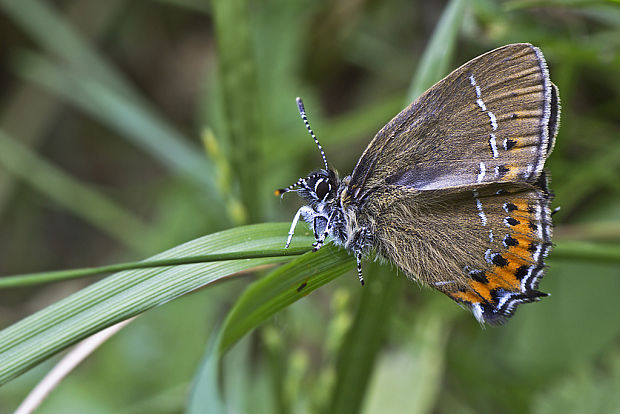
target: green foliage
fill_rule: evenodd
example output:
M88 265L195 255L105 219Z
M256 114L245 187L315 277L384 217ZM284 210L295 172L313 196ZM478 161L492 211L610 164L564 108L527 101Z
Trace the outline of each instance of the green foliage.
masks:
M452 0L445 5L425 1L349 2L267 0L263 2L168 0L156 2L57 2L0 0L2 19L0 127L0 275L35 272L45 281L103 270L38 272L42 269L85 267L122 262L107 271L125 270L92 283L80 280L26 287L25 279L6 279L23 287L0 292L0 412L14 410L66 347L118 321L146 312L105 344L59 386L44 403L39 412L275 412L438 412L506 413L613 412L617 404L620 315L617 304L620 244L620 145L617 140L620 81L620 6L614 1L532 1ZM309 249L313 238L300 223L290 252L283 252L288 222L235 227L244 223L289 221L299 203L293 196L280 201L271 194L319 165L320 159L298 116L293 98L303 95L310 120L333 165L347 174L374 133L408 102L452 68L485 51L509 42L531 42L543 50L562 98L562 122L556 148L548 163L560 212L554 216L556 245L541 289L553 295L540 303L524 306L506 326L482 330L470 314L437 293L419 289L388 264L364 263L367 286L360 288L352 271L355 260L333 245L293 258ZM168 267L138 268L162 259ZM129 262L165 250L145 262Z
M88 336L93 333L199 288L222 280L233 275L261 265L282 261L285 257L273 255L269 257L228 260L226 256L215 262L167 266L125 271L110 276L40 311L0 332L0 384L22 373L47 357ZM281 235L287 227L285 223L280 225L266 224L240 227L203 237L173 248L150 259L154 261L206 254L222 254L252 252L258 249L272 249L281 246ZM307 235L298 237L307 243L311 240Z

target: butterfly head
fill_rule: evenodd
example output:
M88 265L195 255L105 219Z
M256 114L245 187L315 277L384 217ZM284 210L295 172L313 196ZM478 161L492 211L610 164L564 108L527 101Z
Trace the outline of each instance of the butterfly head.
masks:
M321 169L310 174L305 180L305 184L297 190L300 197L313 207L317 206L321 204L328 203L335 199L338 186L338 179L336 173L332 170L327 170Z
M315 171L304 178L300 178L297 182L288 187L276 190L274 195L281 196L286 192L293 191L298 192L299 196L311 206L315 211L319 205L329 204L336 198L339 185L339 180L336 172L329 168L325 153L309 124L301 97L296 99L300 115L308 131L315 142L322 158L325 168Z
M314 209L323 204L328 204L333 201L336 197L339 184L339 180L336 172L330 169L320 169L310 174L306 177L301 178L294 184L288 187L276 190L274 195L281 196L285 193L290 191L297 192L304 201Z
M313 245L315 251L319 249L325 241L326 237L331 236L336 243L343 245L347 239L344 214L341 204L339 203L344 187L335 170L329 168L325 153L308 122L303 104L300 98L296 98L300 115L308 131L315 142L323 160L324 168L315 171L305 177L301 178L296 182L288 187L276 190L274 195L281 196L287 192L297 192L305 203L297 212L290 228L285 248L290 245L296 224L301 219L311 224L316 241Z

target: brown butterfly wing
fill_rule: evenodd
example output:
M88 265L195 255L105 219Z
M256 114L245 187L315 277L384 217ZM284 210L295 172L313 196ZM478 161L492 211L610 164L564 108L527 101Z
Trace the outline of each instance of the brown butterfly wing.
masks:
M549 251L551 238L550 196L543 167L553 147L559 121L559 102L557 90L550 80L542 53L530 44L515 44L496 49L463 65L426 92L385 126L371 142L352 173L345 202L360 206L360 216L368 217L376 249L410 275L457 300L470 306L480 321L496 323L511 315L518 304L535 300L543 295L535 289L544 270L544 259Z
M543 175L537 184L493 184L481 189L468 188L461 191L419 191L385 186L380 197L371 197L365 207L372 215L375 246L382 255L395 263L410 276L446 294L456 301L470 305L479 320L494 323L500 322L512 314L518 304L533 301L544 295L537 291L538 282L544 271L544 260L550 250L552 230L549 205L551 200Z
M351 193L361 200L369 191L385 183L425 190L443 189L471 184L520 181L533 183L541 173L545 160L553 148L559 120L559 109L557 89L550 81L544 58L540 50L529 44L512 44L493 50L470 61L451 73L423 94L379 131L362 155L351 176Z

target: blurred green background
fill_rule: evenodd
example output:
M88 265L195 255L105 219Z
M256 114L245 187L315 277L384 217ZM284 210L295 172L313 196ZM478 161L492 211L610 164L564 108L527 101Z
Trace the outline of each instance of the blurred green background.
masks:
M562 98L562 121L555 151L547 163L560 212L554 216L557 245L577 240L620 251L620 3L611 1L459 1L359 0L329 1L245 0L73 1L0 0L0 275L89 266L140 259L199 236L243 224L290 220L300 203L294 195L281 201L272 192L321 165L321 160L298 115L294 99L302 95L313 127L326 150L331 164L347 174L375 132L404 107L411 85L426 83L415 77L425 50L443 56L444 67L432 67L429 72L438 77L481 53L511 42L530 42L542 48ZM620 263L578 253L552 255L541 289L553 295L539 303L523 306L504 327L482 329L470 314L442 295L406 280L388 265L366 264L369 284L362 290L354 274L342 277L281 312L233 349L224 360L221 397L233 413L349 412L466 413L620 413ZM245 277L195 292L144 314L96 351L51 394L38 412L141 413L197 412L195 399L190 398L210 338L251 279ZM91 279L0 291L0 329L5 327L91 283ZM55 357L0 388L0 412L11 412L59 358ZM428 45L442 15L447 40Z

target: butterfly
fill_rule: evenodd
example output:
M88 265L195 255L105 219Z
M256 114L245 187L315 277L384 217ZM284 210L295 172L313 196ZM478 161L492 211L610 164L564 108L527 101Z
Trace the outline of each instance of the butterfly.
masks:
M498 324L510 317L519 304L537 301L548 294L536 290L545 270L545 260L552 246L551 192L548 187L548 174L543 167L554 146L559 124L560 106L558 89L550 80L546 62L540 49L525 43L507 45L486 53L464 64L433 86L397 115L378 132L361 156L351 174L342 178L328 165L325 153L309 124L302 101L296 98L300 115L320 151L325 166L287 187L276 191L277 196L293 190L306 202L296 213L285 246L290 244L297 222L301 218L311 225L315 237L314 250L320 249L328 237L355 255L359 279L363 286L362 259L373 251L392 262L410 277L445 294L455 301L468 306L480 323Z

